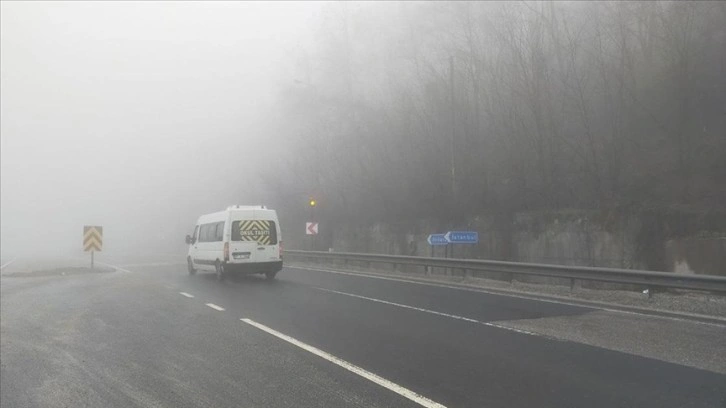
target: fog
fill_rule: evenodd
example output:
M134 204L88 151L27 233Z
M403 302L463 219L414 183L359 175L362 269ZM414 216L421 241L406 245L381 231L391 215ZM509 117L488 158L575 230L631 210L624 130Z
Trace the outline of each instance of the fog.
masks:
M101 225L105 228L105 251L172 250L183 246L184 234L191 230L198 214L219 210L230 204L262 203L266 194L258 170L271 165L270 157L275 148L263 133L269 120L280 120L270 113L281 84L294 81L288 56L311 39L311 20L315 19L321 4L232 2L228 3L186 2L2 2L1 187L2 257L41 248L44 253L80 251L82 225Z
M569 210L645 214L658 225L640 234L654 239L653 258L663 259L660 249L671 237L723 237L726 221L726 3L722 2L502 2L228 2L42 2L2 3L2 215L2 257L42 247L44 251L79 251L82 225L103 225L106 252L180 252L197 216L235 204L266 204L278 210L287 248L303 248L304 224L313 215L306 203L310 196L318 201L315 217L321 224L317 250L336 246L334 232L387 224L404 233L427 234L418 225L462 226L481 215L495 218L502 236L510 237L515 216L524 213L568 214ZM359 248L368 248L366 236L353 237ZM507 250L502 259L517 260Z

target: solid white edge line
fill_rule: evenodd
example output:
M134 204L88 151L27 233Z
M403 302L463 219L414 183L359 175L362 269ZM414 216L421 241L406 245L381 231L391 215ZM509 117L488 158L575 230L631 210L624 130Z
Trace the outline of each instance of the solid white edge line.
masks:
M102 262L95 261L96 264L113 268L121 272L128 273L132 273L132 271L122 268L118 266Z
M328 292L352 297L393 306L446 317L467 322L479 324L490 327L506 330L537 337L548 337L538 333L519 329L518 329L503 325L489 322L485 322L465 317L436 311L388 301L349 293L316 287L316 289Z
M184 296L188 298L194 298L194 295L188 294L190 293L182 292L178 292L183 296Z
M212 303L207 303L206 306L207 306L218 311L225 311L225 309Z
M394 306L427 313L438 315L464 321L475 323L480 323L484 324L484 322L462 316L454 315L417 307L393 302L388 301L380 299L363 296L345 292L338 291L317 287L316 289L327 292L343 295L375 302Z
M366 370L310 345L307 344L247 318L242 318L240 320L263 331L326 360L360 376L368 380L400 395L422 406L429 408L446 408L445 406L429 399L417 393Z
M4 264L0 266L0 270L4 269L6 267L15 262L17 258L14 258Z
M144 263L128 264L124 264L120 266L127 268L130 267L149 267L170 266L174 266L187 265L187 263L185 262L156 262L152 263Z
M488 294L498 296L510 297L534 301L556 304L572 306L597 310L655 318L666 319L719 327L726 325L726 320L722 323L716 323L693 320L686 317L665 316L654 314L612 308L606 303L595 301L584 300L592 305L581 304L574 302L568 302L563 300L545 299L541 298L536 295L529 296L525 293L518 292L508 293L502 293L484 288L455 286L442 283L383 276L362 272L349 272L307 267L291 266L287 267L291 269L299 269L367 278L393 281L434 287L438 287L471 292ZM696 315L693 317L714 318L719 319L718 317L705 315ZM666 310L654 309L654 312L674 313L674 312ZM507 292L503 288L501 292Z

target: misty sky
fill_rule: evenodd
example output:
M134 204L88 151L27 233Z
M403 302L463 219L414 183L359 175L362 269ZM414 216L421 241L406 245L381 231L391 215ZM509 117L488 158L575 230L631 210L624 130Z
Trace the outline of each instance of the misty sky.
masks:
M252 204L265 197L254 169L270 164L271 146L265 144L264 128L275 120L273 107L280 86L295 80L292 56L309 41L322 3L94 2L1 2L1 189L2 256L6 258L42 244L45 251L79 250L83 224L104 225L107 250L127 250L159 238L183 245L183 233L192 227L198 213L215 211L233 203ZM249 186L249 196L240 197L239 191ZM235 160L234 172L224 167ZM243 186L231 192L229 185Z

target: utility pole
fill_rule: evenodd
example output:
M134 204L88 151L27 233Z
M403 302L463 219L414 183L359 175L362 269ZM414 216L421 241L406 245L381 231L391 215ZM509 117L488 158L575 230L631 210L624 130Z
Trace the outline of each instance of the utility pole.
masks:
M450 83L450 91L451 113L451 155L450 159L451 171L451 189L452 197L456 198L456 179L455 156L455 129L456 125L455 120L456 115L455 110L455 101L454 78L454 58L452 54L449 59Z

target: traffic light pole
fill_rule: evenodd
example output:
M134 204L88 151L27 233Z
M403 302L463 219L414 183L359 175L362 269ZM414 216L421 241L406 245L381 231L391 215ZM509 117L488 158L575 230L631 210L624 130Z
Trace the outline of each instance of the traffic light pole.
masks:
M310 250L313 251L315 246L314 244L315 236L314 234L310 234L309 237L310 235L309 243L310 241L309 247L310 245ZM310 208L310 222L313 223L314 223L314 209L315 207L311 205Z
M310 221L311 223L315 223L315 213L316 201L314 198L310 198L309 202L310 212ZM316 246L316 234L310 234L310 251L315 250Z

